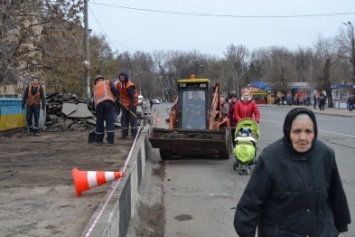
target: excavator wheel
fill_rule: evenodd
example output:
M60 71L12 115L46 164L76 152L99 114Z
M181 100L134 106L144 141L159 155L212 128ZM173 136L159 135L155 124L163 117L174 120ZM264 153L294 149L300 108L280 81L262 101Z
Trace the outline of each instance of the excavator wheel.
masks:
M172 155L172 150L166 149L159 149L159 152L162 160L167 160L172 159L173 153Z

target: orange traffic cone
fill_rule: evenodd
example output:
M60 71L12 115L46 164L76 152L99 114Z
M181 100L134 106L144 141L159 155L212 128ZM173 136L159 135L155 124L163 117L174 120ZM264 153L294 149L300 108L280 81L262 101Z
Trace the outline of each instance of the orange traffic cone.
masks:
M158 115L156 118L156 123L159 123L160 121L160 119Z
M76 191L76 195L78 198L81 194L81 193L92 188L96 186L99 186L113 180L123 177L123 172L100 171L80 171L76 168L72 169L72 174L74 181Z

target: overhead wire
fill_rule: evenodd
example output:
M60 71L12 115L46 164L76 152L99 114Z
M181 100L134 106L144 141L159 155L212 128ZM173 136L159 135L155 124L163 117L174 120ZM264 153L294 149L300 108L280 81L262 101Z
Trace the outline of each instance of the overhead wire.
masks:
M199 13L194 13L170 11L159 10L140 8L133 7L129 7L117 5L98 3L93 3L93 2L89 4L91 4L124 9L149 12L166 14L179 15L197 16L202 17L212 17L233 18L294 18L315 17L327 17L332 16L351 15L355 15L355 12L350 12L328 13L310 14L288 15L241 15L221 14Z
M120 45L128 49L133 50L132 48L121 43L117 41L114 42L112 41L105 31L96 17L94 13L91 9L90 6L88 7L92 15L97 23L101 29L106 38L108 39L115 48L118 52L118 50L115 45L115 42L116 42Z
M158 10L142 8L130 7L119 5L100 3L90 2L91 5L97 5L101 6L119 8L129 10L149 12L156 13L176 15L194 16L201 17L205 17L228 18L290 18L323 17L342 16L347 15L355 15L355 12L345 12L329 13L307 14L284 15L242 15L220 14L202 13L184 12L170 11ZM93 13L90 9L96 21L99 25L102 30L110 41L112 44L112 41L107 35L103 29L99 22ZM129 47L123 44L118 42L121 45L128 49L133 50Z

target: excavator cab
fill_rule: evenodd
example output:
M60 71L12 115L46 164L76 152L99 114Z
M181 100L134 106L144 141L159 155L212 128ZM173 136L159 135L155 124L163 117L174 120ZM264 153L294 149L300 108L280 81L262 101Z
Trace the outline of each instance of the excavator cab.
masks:
M192 129L206 129L208 126L208 119L207 117L209 105L209 93L208 89L209 79L201 79L195 80L183 79L178 81L179 100L180 100L178 105L179 117L180 118L177 122L177 127L181 128Z

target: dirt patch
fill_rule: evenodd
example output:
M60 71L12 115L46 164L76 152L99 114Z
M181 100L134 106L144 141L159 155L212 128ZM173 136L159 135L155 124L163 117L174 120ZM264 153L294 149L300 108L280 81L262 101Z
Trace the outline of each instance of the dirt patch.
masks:
M77 198L75 194L75 189L71 172L75 166L80 170L109 171L117 171L121 169L133 143L133 139L116 139L114 145L105 144L97 145L88 143L88 135L90 131L67 131L63 132L46 132L37 137L24 133L0 134L0 190L0 220L0 236L80 236L89 220L106 194L111 185L107 184L90 189ZM116 137L120 136L120 130L116 130Z
M140 221L140 226L136 228L136 232L135 232L137 237L164 237L165 217L165 208L163 204L161 203L155 203L151 206L146 205L142 202L140 202L138 213Z
M164 201L164 189L162 181L164 180L166 175L165 170L165 163L160 161L160 157L158 161L154 161L150 159L147 163L146 171L146 176L143 180L139 188L140 199L136 207L136 213L133 217L130 222L130 228L127 235L129 237L165 237L165 227L166 223L165 212L166 211Z

